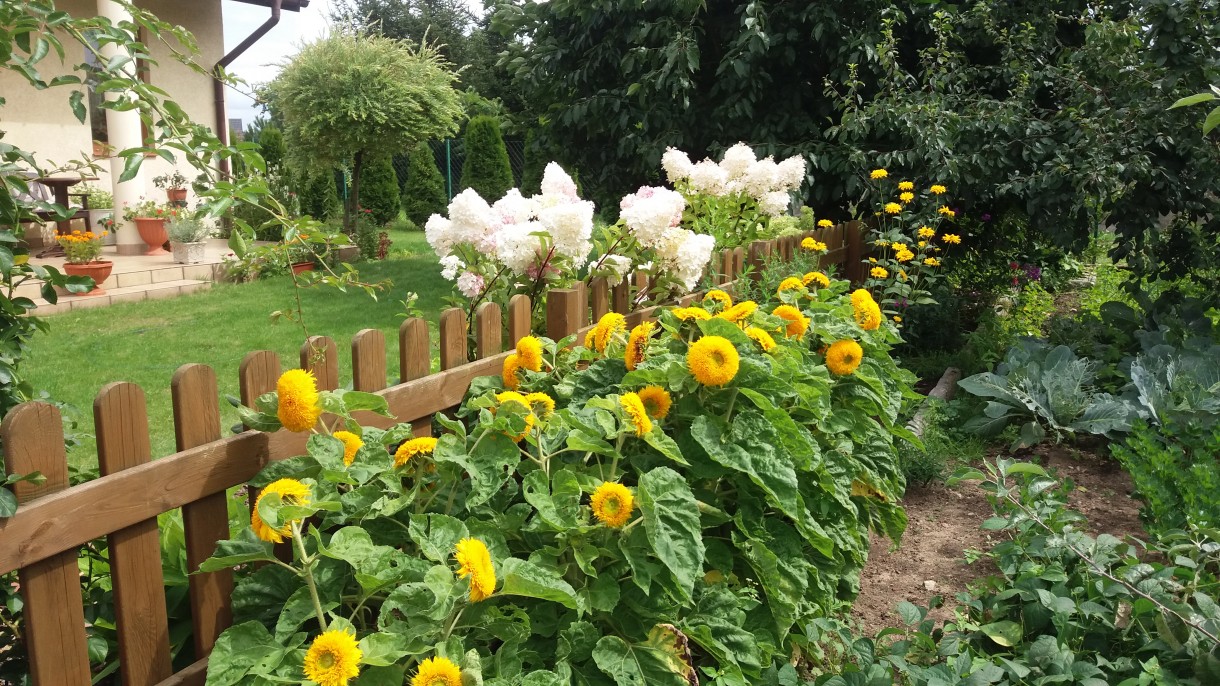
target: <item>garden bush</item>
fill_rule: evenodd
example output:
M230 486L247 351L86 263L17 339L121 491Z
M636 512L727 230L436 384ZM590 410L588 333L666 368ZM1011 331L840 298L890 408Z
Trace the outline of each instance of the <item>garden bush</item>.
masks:
M407 177L401 191L402 208L407 218L419 226L423 226L431 215L445 212L447 201L444 178L442 177L430 145L424 141L410 151Z
M473 189L481 196L491 198L499 198L509 191L515 185L507 150L501 133L499 120L491 116L478 116L468 122L465 137L466 158L462 168L460 189Z
M313 172L307 176L298 193L302 213L320 221L335 219L340 216L342 208L335 179L335 171Z
M381 227L398 217L401 209L398 180L391 159L388 155L383 155L369 161L363 173L360 203L363 209L367 210L373 222Z
M309 436L308 454L268 466L252 483L261 490L249 528L220 545L205 569L244 565L234 596L237 623L221 637L210 659L208 684L289 681L401 683L414 672L415 683L687 685L699 681L729 685L765 683L810 646L808 629L817 618L844 608L855 596L872 529L898 539L905 525L896 443L914 439L896 420L912 379L888 355L898 335L866 293L839 282L783 287L759 304L714 291L690 307L660 309L657 320L627 330L622 315L608 314L585 336L584 345L526 337L506 359L502 376L475 380L456 416L436 415L437 438L414 438L410 423L377 430L352 420L355 410L386 412L384 400L368 393L318 392L308 372L291 370L242 419L257 430L312 431L324 410L338 418L334 433ZM291 543L292 561L275 558L272 541Z
M1111 447L1112 454L1130 474L1137 494L1144 504L1141 514L1146 526L1155 533L1189 527L1215 527L1220 525L1220 503L1215 496L1220 490L1220 462L1217 457L1217 448L1220 444L1220 427L1213 423L1208 426L1185 422L1170 421L1158 427L1142 421L1136 423L1130 436L1122 443L1114 443Z

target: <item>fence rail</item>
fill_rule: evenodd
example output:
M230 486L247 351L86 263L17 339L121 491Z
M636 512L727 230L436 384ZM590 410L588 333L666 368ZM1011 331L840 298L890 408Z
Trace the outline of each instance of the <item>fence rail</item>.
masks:
M202 686L206 675L206 657L232 620L233 574L228 570L190 576L189 589L194 654L200 659L175 674L172 669L157 516L181 507L189 569L194 570L211 555L218 541L229 538L226 491L249 481L270 462L304 454L307 435L282 431L270 434L251 431L222 438L216 375L210 367L190 363L178 369L170 383L177 453L151 461L144 391L132 383L112 383L100 389L93 407L101 477L69 488L61 415L53 405L33 401L14 408L0 424L0 435L8 474L42 473L47 480L39 486L24 482L14 485L20 507L13 517L0 520L0 574L18 570L23 600L30 673L35 686L88 686L91 681L77 558L79 547L104 536L108 539L117 625L121 679L124 686ZM398 384L389 385L385 334L370 328L357 333L350 346L352 387L384 396L394 419L366 413L358 418L366 425L384 428L399 422L413 422L416 435L428 435L433 415L459 405L475 377L499 374L508 348L530 332L531 304L522 294L509 301L506 313L494 302L480 306L474 316L475 361L468 361L466 314L459 308L444 310L439 321L440 372L430 373L430 331L424 319L409 319L401 324ZM804 237L813 236L829 245L821 265L839 265L845 277L860 280L861 228L853 223L723 251L714 260L714 282L731 284L750 266L756 279L768 255L790 260ZM601 278L584 287L550 291L546 305L546 334L556 340L581 332L608 311L624 313L630 326L653 316L656 308L630 311L634 293L649 286L643 274L612 288ZM282 365L274 351L248 352L239 368L240 398L247 405L275 387ZM313 337L302 345L299 365L314 372L321 389L336 389L340 385L338 344L327 337Z

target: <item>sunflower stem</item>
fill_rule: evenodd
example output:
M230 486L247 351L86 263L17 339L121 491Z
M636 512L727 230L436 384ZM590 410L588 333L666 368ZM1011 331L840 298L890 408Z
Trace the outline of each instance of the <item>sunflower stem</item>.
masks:
M312 568L315 560L309 556L304 546L302 534L299 522L292 522L292 527L294 543L302 559L303 564L302 575L308 587L313 605L320 625L320 631L325 632L327 628L327 623L317 590L316 584L312 572Z
M463 613L467 606L463 606L458 609L455 615L445 631L444 638L442 639L442 643L448 640L448 639L455 628Z
M613 481L616 477L617 467L623 444L625 440L625 435L620 435L617 440L615 454L613 458L609 473L609 481Z
M735 401L738 395L738 389L734 388L726 411L725 418L726 423L730 421L732 412L734 407Z

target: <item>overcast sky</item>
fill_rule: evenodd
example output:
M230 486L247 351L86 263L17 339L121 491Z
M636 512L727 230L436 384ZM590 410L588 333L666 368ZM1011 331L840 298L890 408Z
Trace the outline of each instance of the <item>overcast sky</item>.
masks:
M309 7L299 12L284 11L278 24L230 66L230 71L253 85L271 80L279 70L278 63L296 53L301 45L326 34L333 0L311 0ZM269 18L269 8L237 2L224 2L222 8L224 15L225 49L229 51ZM226 95L229 118L241 118L243 126L248 126L259 112L250 98L243 93L230 88ZM482 14L482 0L467 0L476 13Z

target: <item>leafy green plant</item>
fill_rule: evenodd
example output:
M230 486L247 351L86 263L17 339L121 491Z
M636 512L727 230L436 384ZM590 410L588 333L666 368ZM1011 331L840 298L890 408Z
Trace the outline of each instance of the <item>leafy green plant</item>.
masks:
M1135 357L1129 368L1130 388L1125 396L1135 405L1140 415L1153 424L1163 424L1172 421L1183 425L1212 426L1220 421L1220 346L1208 341L1189 348L1179 348L1164 344L1156 345Z
M497 117L484 115L472 118L467 124L465 136L466 158L462 169L460 185L461 189L473 188L481 197L499 199L515 185L510 162Z
M362 195L360 200L362 209L369 210L370 217L376 225L383 226L398 217L402 206L400 201L399 184L390 155L383 155L369 161L364 172Z
M1220 526L1220 505L1215 498L1220 489L1220 463L1217 459L1216 446L1220 445L1220 427L1214 422L1206 426L1189 421L1181 422L1171 419L1156 427L1141 420L1135 423L1132 433L1124 442L1111 444L1111 453L1131 476L1136 492L1144 504L1141 514L1147 527L1157 533L1189 526L1206 527Z
M420 142L409 152L407 176L401 190L402 206L407 218L417 226L423 226L431 215L445 212L448 200L445 189L445 183L438 167L430 145L426 142Z
M335 180L335 172L331 170L324 170L311 173L306 176L304 183L298 192L300 209L302 213L320 221L336 219L341 210L341 205Z
M1017 438L1012 445L1013 450L1030 447L1046 439L1048 429L1057 441L1080 432L1105 435L1128 431L1133 411L1126 402L1107 393L1096 392L1093 387L1094 363L1078 357L1066 346L1052 347L1039 340L1024 339L1010 350L1004 362L998 366L995 373L985 372L960 380L959 387L973 395L989 399L982 414L967 422L964 428L985 435L995 435L1014 421L1023 421Z

